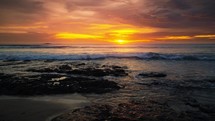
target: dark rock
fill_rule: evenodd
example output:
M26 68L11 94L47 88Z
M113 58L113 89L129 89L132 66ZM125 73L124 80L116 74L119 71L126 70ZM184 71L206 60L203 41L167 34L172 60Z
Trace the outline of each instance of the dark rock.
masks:
M167 75L163 73L153 72L145 72L147 73L142 73L138 75L138 76L146 78L151 77L166 77Z
M86 68L84 69L77 69L70 71L70 74L75 74L79 75L92 76L100 77L105 76L125 76L128 74L124 71L126 70L118 69L115 70L107 69L91 68Z
M174 121L169 119L175 119L174 115L176 115L166 108L160 106L158 107L154 104L148 103L150 102L146 102L141 104L129 103L123 103L116 105L118 106L103 105L99 104L95 105L87 106L83 108L72 111L73 112L66 113L53 119L52 121L99 121L164 121ZM170 115L168 118L167 115ZM171 115L172 113L172 117Z
M213 105L199 105L200 112L201 111L205 113L214 115L215 113L215 106Z
M77 92L82 93L96 93L101 94L99 93L104 93L120 89L120 87L115 82L102 79L96 79L84 77L72 77L63 75L55 74L46 74L30 76L26 76L22 77L23 76L16 77L18 76L12 76L1 74L0 75L0 94L3 95L35 95L54 94L58 94L73 93Z
M83 66L87 64L84 63L80 63L76 64L76 66Z
M31 60L25 60L22 62L26 63L31 62Z
M39 72L44 72L48 73L52 72L63 73L76 75L91 76L99 77L108 76L124 76L128 75L128 74L125 69L121 68L123 67L115 66L108 66L108 65L100 67L97 65L87 65L84 63L78 63L80 64L70 65L72 64L67 64L54 67L49 67L38 69L29 69L26 71ZM79 66L78 68L76 67L77 65ZM74 66L75 68L72 67Z
M117 66L112 66L113 69L121 69L123 67Z
M54 60L53 60L44 60L44 62L49 62L47 63L54 62Z
M60 71L61 70L71 70L73 68L69 65L62 65L58 67Z
M213 115L214 113L214 108L209 108L209 106L201 105L200 107L198 106L201 110L186 110L181 112L177 112L171 108L165 100L157 98L150 98L152 99L138 100L132 100L128 102L116 104L113 106L111 106L107 104L95 104L78 109L75 110L71 112L65 113L53 119L52 121L205 121L205 120L209 121L213 121L214 117ZM187 102L191 102L196 103L196 101L191 99L185 100ZM174 105L178 105L177 103Z

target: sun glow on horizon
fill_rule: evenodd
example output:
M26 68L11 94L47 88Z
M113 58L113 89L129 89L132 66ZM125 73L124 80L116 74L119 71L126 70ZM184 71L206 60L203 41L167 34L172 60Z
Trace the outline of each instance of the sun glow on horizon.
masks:
M119 39L114 41L118 44L126 44L128 42L122 39Z

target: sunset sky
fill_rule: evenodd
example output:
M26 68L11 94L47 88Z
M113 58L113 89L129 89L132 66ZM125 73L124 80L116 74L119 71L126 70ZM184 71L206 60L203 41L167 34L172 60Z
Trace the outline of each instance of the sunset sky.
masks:
M129 43L133 44L140 43L193 43L202 43L215 42L215 0L0 0L0 44L24 44L47 43L58 43L81 44L110 44L114 43L123 44Z

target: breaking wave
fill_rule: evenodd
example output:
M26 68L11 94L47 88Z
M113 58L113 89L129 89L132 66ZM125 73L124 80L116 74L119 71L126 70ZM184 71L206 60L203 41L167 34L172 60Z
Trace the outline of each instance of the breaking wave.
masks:
M96 60L100 59L117 58L129 58L145 60L183 60L202 61L215 61L215 55L211 54L200 55L196 54L195 55L183 54L171 54L155 53L149 52L147 53L129 53L131 54L125 53L106 54L69 54L65 55L59 54L43 54L39 53L21 54L13 53L15 54L8 54L4 53L0 54L0 60Z

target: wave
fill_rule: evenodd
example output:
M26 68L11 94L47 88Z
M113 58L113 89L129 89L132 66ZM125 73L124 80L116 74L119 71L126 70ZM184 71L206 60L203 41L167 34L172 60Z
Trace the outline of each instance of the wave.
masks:
M19 54L0 54L0 60L96 60L100 59L117 58L119 59L122 58L138 59L145 60L183 60L202 61L215 61L215 55L194 55L176 54L170 54L154 53L151 52L147 53L138 53L124 54L120 53L112 54L71 54L67 55L57 54Z
M196 44L185 45L183 44L153 44L137 45L106 45L61 45L45 44L39 44L37 45L0 45L0 49L41 49L39 48L46 49L52 49L59 48L57 49L66 48L214 48L215 46L215 44L200 44L202 45Z

